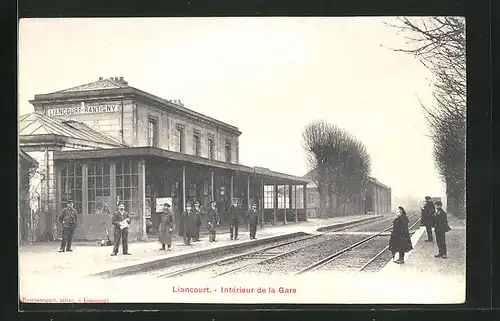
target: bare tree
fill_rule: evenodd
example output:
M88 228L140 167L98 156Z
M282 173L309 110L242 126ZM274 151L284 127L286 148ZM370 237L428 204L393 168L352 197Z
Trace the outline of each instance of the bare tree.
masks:
M397 24L388 24L404 34L407 41L406 48L395 49L394 50L414 55L434 74L433 95L436 101L435 106L425 106L421 104L427 118L434 147L434 160L439 173L446 186L448 210L452 215L459 216L465 216L465 157L466 133L466 52L465 19L460 17L434 17L430 18L397 18Z
M368 180L368 176L370 172L370 159L368 154L364 145L346 131L334 125L329 124L323 121L315 121L306 126L303 133L303 144L307 153L309 168L313 173L312 178L317 185L320 198L320 215L324 218L327 199L329 207L328 216L333 216L336 210L342 206L342 213L346 213L344 207L346 203L350 203L353 197L361 194Z

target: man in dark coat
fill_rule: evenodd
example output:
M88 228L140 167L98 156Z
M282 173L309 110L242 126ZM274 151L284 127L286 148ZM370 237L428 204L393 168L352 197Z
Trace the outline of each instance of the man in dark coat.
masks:
M186 210L182 213L181 218L181 223L180 221L181 226L180 231L180 236L183 236L184 244L187 245L191 245L191 239L195 237L196 235L196 218L192 210L192 208L191 203L187 203L186 206Z
M112 223L114 226L114 247L111 256L116 256L118 252L120 244L120 241L122 241L122 245L123 255L131 255L128 251L128 242L129 224L131 223L130 214L127 212L125 212L125 206L123 202L118 203L118 210L113 214L112 219Z
M249 221L250 239L256 239L256 233L257 227L259 220L259 213L257 212L257 208L256 204L252 204L252 206L249 212L248 217Z
M65 250L70 252L72 251L71 247L75 228L76 230L77 218L77 212L74 208L74 202L70 199L67 203L67 207L63 209L61 214L59 220L62 226L62 239L61 246L59 252L64 252Z
M172 237L174 226L174 216L170 209L171 205L169 203L165 203L163 207L163 211L160 215L159 236L159 240L162 245L161 250L165 250L166 244L169 252L171 249L172 241Z
M220 221L219 213L218 212L215 201L210 202L210 207L207 214L207 220L209 235L209 241L212 242L217 242L216 239L216 227L219 225Z
M426 228L427 234L427 238L426 242L431 242L433 241L433 237L432 228L434 225L434 220L435 208L433 202L432 203L431 197L427 196L425 198L426 202L423 208L422 209L421 218L421 222Z
M202 223L203 212L202 211L201 206L199 201L195 201L194 206L193 213L195 216L195 222L196 230L195 235L193 241L196 242L200 241L199 239L200 235L200 231Z
M229 217L230 239L233 240L238 240L238 233L239 225L241 217L241 211L239 207L238 206L238 201L237 199L233 199L232 205L229 209Z
M435 204L436 207L435 226L436 241L439 251L439 253L434 257L441 257L447 259L447 250L445 237L445 233L451 230L448 224L446 212L442 208L442 202L438 201Z

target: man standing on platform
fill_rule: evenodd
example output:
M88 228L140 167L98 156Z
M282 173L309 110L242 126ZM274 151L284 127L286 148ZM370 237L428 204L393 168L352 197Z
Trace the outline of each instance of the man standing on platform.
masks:
M187 245L191 245L191 239L195 237L196 235L196 228L195 215L193 214L192 207L190 202L189 201L186 205L186 210L182 213L180 223L181 224L180 231L180 236L183 236L184 244Z
M64 252L65 250L71 252L72 239L74 234L74 230L76 229L77 216L78 212L74 208L74 201L71 199L67 201L67 207L62 210L62 214L60 215L59 220L62 226L62 239L61 246L59 252Z
M232 205L229 210L229 217L230 239L233 240L238 240L238 233L239 225L241 217L241 212L239 207L238 206L238 202L237 198L232 200Z
M193 240L194 242L198 242L199 241L201 225L202 225L202 217L203 215L201 207L199 201L195 201L194 206L193 213L195 216L195 222L196 230L195 235Z
M426 227L427 234L427 238L426 242L433 242L433 237L432 228L434 224L434 222L435 208L430 196L426 196L425 199L426 203L422 209L422 215L421 219L422 221L422 225Z
M447 250L445 237L445 233L451 230L448 224L446 212L442 208L442 202L438 200L435 204L436 208L435 224L435 228L436 240L439 252L435 257L447 258Z
M216 202L215 201L211 201L210 203L210 207L207 214L207 220L209 235L209 241L212 242L217 242L216 239L216 226L218 226L220 222L219 214L216 206Z
M249 217L249 221L250 239L254 240L255 238L256 240L256 232L259 219L259 214L257 211L257 205L255 204L253 204L251 208L248 217Z
M114 247L113 252L110 256L116 256L119 249L120 241L122 241L122 245L123 255L131 255L128 251L128 241L129 225L131 222L130 216L128 212L125 212L125 206L123 202L119 202L118 206L118 210L113 214L112 219L112 223L114 226Z

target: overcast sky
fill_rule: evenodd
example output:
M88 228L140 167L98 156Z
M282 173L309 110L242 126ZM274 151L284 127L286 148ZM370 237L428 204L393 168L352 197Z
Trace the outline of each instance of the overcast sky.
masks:
M404 45L405 39L383 23L393 18L186 18L142 19L25 19L20 22L19 83L19 114L25 114L34 111L29 101L36 94L48 93L94 81L101 77L124 77L130 85L166 99L181 99L186 107L236 126L243 132L240 138L240 162L245 165L267 167L273 170L301 176L307 172L305 153L301 144L301 133L307 122L323 119L349 131L366 145L372 159L372 175L392 188L393 196L444 196L444 186L440 181L432 159L432 143L427 136L428 128L417 97L427 104L433 103L430 82L432 76L414 57L388 50L384 46L396 48Z

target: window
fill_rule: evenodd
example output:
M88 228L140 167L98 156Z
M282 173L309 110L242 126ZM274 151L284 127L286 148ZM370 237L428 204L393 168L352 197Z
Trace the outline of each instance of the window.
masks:
M209 159L214 159L214 140L213 136L209 136L208 139L208 155Z
M200 156L201 154L200 137L200 132L196 131L194 131L193 138L193 154L197 156Z
M287 195L286 186L284 185L279 185L277 186L278 190L278 207L279 209L288 208L286 200L287 200Z
M157 123L158 125L157 119L150 117L148 123L148 146L154 147L158 147L158 128Z
M126 211L132 214L136 214L139 213L140 200L139 199L138 167L137 162L129 160L123 160L116 164L116 191L117 201L123 201L125 206L125 211Z
M103 163L88 164L88 214L107 215L111 215L111 205L112 201L111 198L110 175L110 164Z
M272 185L264 185L264 208L267 209L273 209L274 207L274 186Z
M185 149L184 142L184 127L180 125L179 124L176 128L177 132L178 143L177 150L179 152L184 153Z
M228 162L230 163L232 159L231 154L232 153L231 146L231 142L228 140L227 139L225 146L225 152L226 162Z
M297 209L301 209L304 208L304 199L303 195L304 191L304 187L302 185L298 185L296 186L297 192L296 190L297 200L296 198Z
M74 208L77 210L78 214L82 214L82 168L81 164L77 163L69 163L63 165L61 173L62 186L61 191L62 203L62 207L65 207L68 199L73 199L74 203Z

